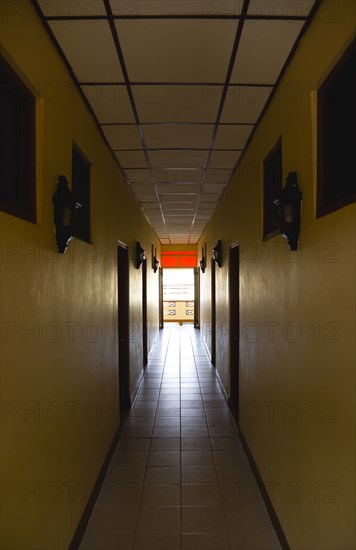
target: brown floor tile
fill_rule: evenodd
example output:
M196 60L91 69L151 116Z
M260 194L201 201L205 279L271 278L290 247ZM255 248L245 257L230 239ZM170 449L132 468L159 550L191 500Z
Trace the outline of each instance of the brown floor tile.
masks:
M228 483L232 482L249 483L254 482L255 480L250 466L243 464L237 464L233 465L216 465L216 469L218 477L220 483Z
M181 423L182 427L191 427L200 426L207 427L206 419L204 413L200 414L202 415L196 416L186 416L188 417L182 416L181 419Z
M154 438L152 441L151 447L150 451L165 450L180 450L180 438L169 438L165 437L167 438Z
M151 442L151 438L123 438L118 442L117 450L128 451L144 451L149 450Z
M230 532L229 536L230 540L231 550L281 550L281 547L277 537L274 531L267 531L253 532L255 531L244 532Z
M180 451L151 451L149 455L148 464L149 467L154 466L180 466Z
M153 431L152 437L154 438L158 437L162 438L163 437L180 437L180 430L181 430L180 426L156 426Z
M144 466L147 464L148 456L148 451L125 451L121 450L115 453L110 464L110 465L114 467L121 466Z
M144 479L146 467L142 466L119 466L117 467L113 467L109 469L105 481L108 483L142 483Z
M141 507L169 506L180 506L181 496L181 488L179 484L171 485L147 484L143 488L142 494Z
M230 465L243 464L247 465L248 463L245 455L243 451L239 449L231 450L217 450L213 451L213 455L215 464L220 465Z
M211 451L182 451L181 456L182 465L185 466L213 465L214 463L213 456Z
M187 484L194 483L217 483L217 477L216 472L214 466L182 466L182 483Z
M227 533L212 533L204 534L206 533L192 534L182 534L182 550L230 550L230 545ZM247 550L246 548L243 550Z
M223 510L221 506L210 506L200 507L197 506L193 507L182 507L182 533L222 533L226 532Z
M204 438L185 437L181 437L181 449L184 450L211 450L210 440L208 437Z
M227 527L230 532L239 531L272 531L272 525L266 509L262 501L254 504L224 505L224 509Z
M181 514L180 507L155 507L153 508L142 508L139 515L137 526L137 533L154 533L165 534L180 533L181 523Z
M181 548L180 540L181 538L179 534L138 534L135 536L133 550L180 550Z
M152 435L153 427L151 426L139 426L131 425L126 427L126 429L124 433L124 438L150 438Z
M95 506L87 527L88 532L102 533L133 534L136 528L136 524L139 512L138 506L131 508L119 507Z
M245 454L232 418L208 358L196 332L189 327L172 327L171 339L165 338L166 332L162 331L151 355L144 379L133 407L123 436L117 446L87 528L80 550L281 550Z
M213 450L224 450L239 449L241 446L241 444L238 438L239 437L212 437L210 438L211 444L211 446Z
M203 426L191 426L189 427L182 427L181 429L182 437L192 437L196 438L203 437L208 437L209 435L207 427Z
M143 487L143 483L130 483L126 482L124 483L104 483L99 494L96 505L99 506L118 506L133 507L139 505Z
M220 489L218 484L214 483L202 483L198 484L182 484L182 506L213 506L220 505L221 503Z
M180 467L149 467L146 472L145 483L162 484L180 484Z
M121 534L89 533L85 537L78 550L133 550L134 536L135 535Z

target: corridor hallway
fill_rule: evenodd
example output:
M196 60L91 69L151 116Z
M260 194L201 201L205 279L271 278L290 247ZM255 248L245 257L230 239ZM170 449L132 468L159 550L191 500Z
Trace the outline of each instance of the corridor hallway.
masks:
M191 326L166 325L153 348L145 376L131 411L129 420L115 451L99 496L89 521L80 550L275 550L281 548L239 439L238 433L201 339L200 333Z

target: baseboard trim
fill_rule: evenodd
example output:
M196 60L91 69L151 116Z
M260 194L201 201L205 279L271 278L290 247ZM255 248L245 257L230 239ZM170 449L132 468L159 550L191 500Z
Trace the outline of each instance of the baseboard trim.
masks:
M281 546L282 550L290 550L290 547L277 515L274 509L273 505L266 488L246 439L238 423L236 423L236 411L232 411L232 415L235 421L235 424L239 434L241 442L258 485L263 500L275 531Z
M116 447L121 436L126 427L128 420L130 411L129 409L125 411L120 411L120 425L115 434L111 444L98 475L92 491L83 512L80 520L68 549L69 550L78 550L84 536L89 520L98 497L107 472L108 468Z

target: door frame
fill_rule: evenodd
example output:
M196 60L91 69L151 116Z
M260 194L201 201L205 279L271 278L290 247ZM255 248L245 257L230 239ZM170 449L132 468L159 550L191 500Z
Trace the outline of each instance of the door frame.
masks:
M230 381L229 404L231 408L235 409L238 416L239 404L239 359L240 337L240 248L239 243L234 243L230 246L229 263L229 351L229 377Z
M129 337L129 250L127 245L121 242L117 242L117 280L118 302L118 355L119 399L120 411L126 410L131 407L130 384Z
M200 329L200 268L195 267L197 268L194 268L194 328Z
M163 268L159 266L159 278L158 276L159 282L159 329L163 329L164 325L164 318L163 297Z
M143 356L143 367L146 368L148 361L148 332L147 309L147 259L145 258L142 264L142 334Z
M214 258L211 258L211 347L210 351L211 357L211 362L214 368L216 367L216 263Z

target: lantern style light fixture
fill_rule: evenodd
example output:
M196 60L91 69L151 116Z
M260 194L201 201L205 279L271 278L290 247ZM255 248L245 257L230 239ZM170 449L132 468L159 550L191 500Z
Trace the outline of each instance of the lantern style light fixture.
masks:
M139 241L137 241L136 244L136 268L139 269L145 259L145 251L141 246Z
M206 265L206 243L204 243L204 245L202 247L202 258L199 263L202 273L205 273Z
M222 267L222 241L220 240L219 239L216 245L213 249L213 256L215 261L220 268Z
M157 272L159 264L159 261L156 256L157 252L156 246L155 248L153 244L151 246L152 268L155 274Z
M54 209L54 220L56 231L57 248L59 253L63 253L66 251L68 244L73 237L76 222L79 211L82 205L74 199L73 194L69 187L68 181L64 175L59 175L57 182L57 188L52 198Z
M280 228L282 236L288 239L288 243L292 251L297 251L301 220L301 209L302 193L297 184L297 172L290 172L287 177L285 186L279 196L273 202L278 208L278 213Z

